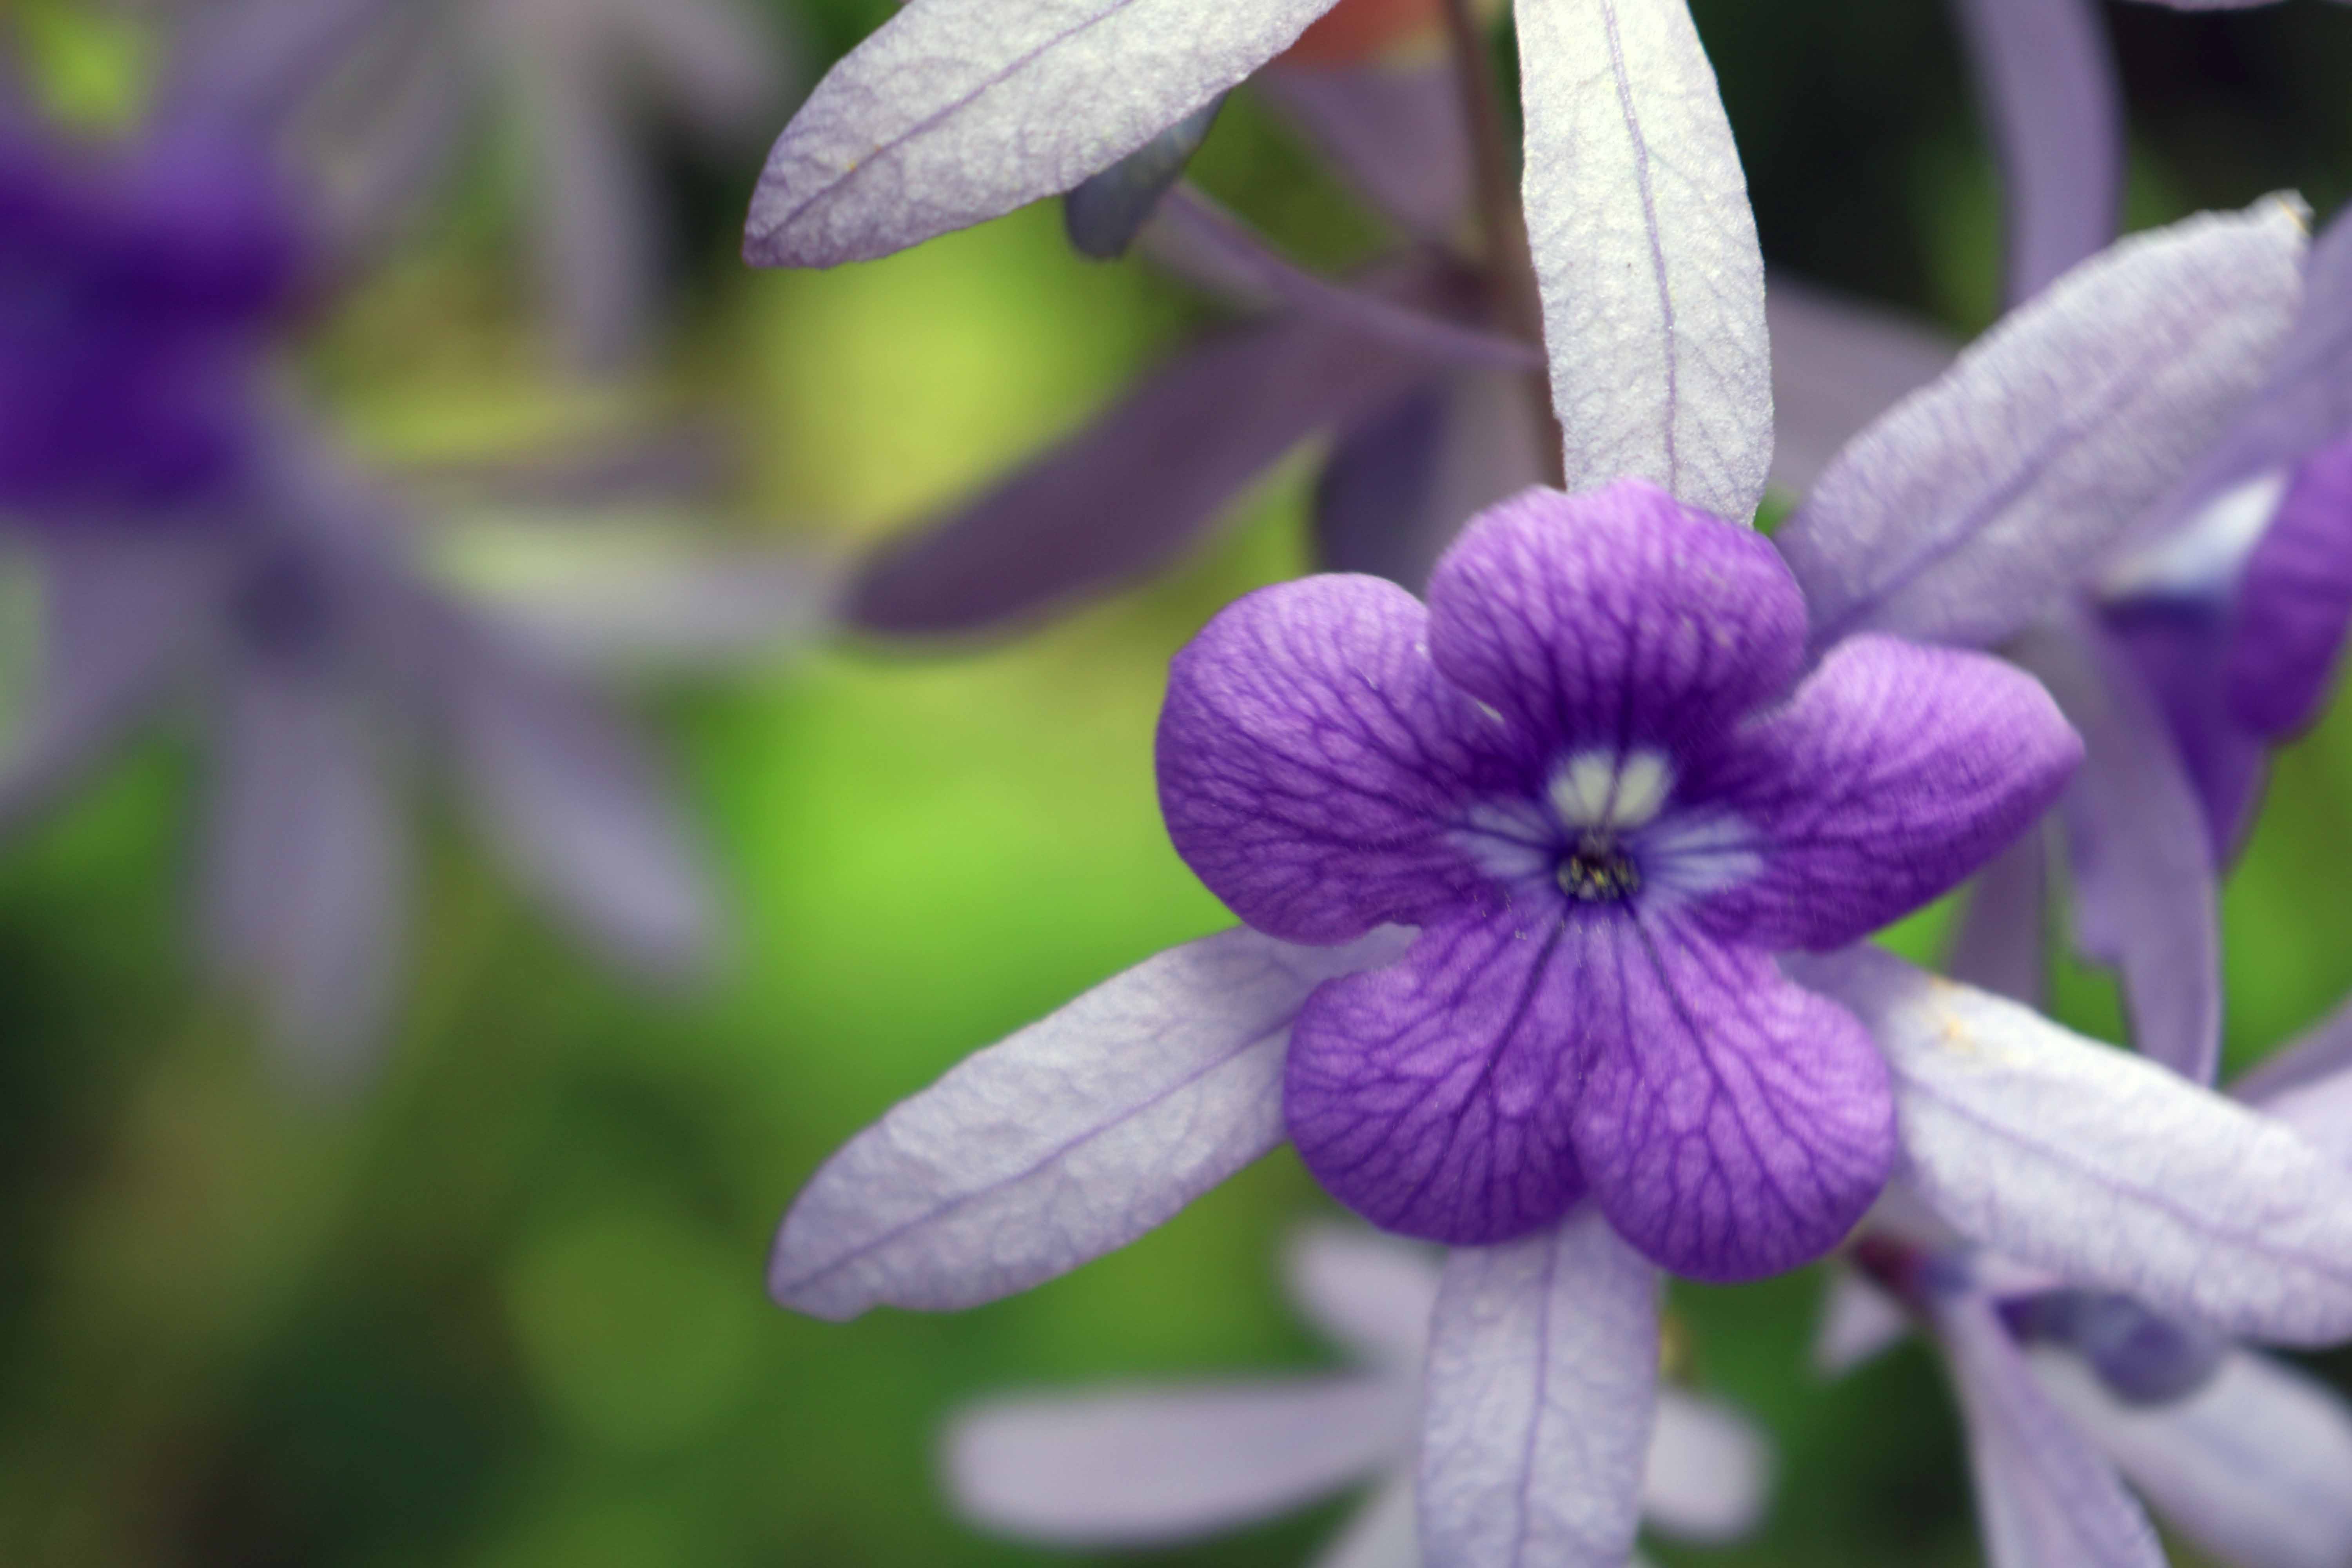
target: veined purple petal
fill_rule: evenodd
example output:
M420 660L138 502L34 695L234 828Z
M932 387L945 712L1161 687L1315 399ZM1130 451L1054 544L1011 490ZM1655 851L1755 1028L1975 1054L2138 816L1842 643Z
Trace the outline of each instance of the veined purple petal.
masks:
M1285 1260L1289 1294L1309 1322L1373 1365L1418 1369L1424 1354L1439 1281L1440 1259L1431 1248L1365 1228L1318 1224L1305 1227L1294 1238Z
M1912 1183L1935 1211L1971 1239L2082 1286L2132 1295L2151 1309L2241 1335L2293 1344L2333 1343L2352 1334L2352 1170L2333 1163L2287 1127L2200 1088L2145 1058L2084 1040L2021 1006L1920 972L1888 953L1858 948L1790 964L1801 983L1835 997L1862 1017L1892 1065L1902 1144Z
M1895 1120L1885 1065L1858 1022L1840 1006L1783 980L1767 957L1665 921L1608 921L1579 946L1571 976L1561 981L1582 1023L1581 1084L1574 1103L1574 1148L1599 1207L1629 1242L1663 1268L1718 1282L1760 1278L1811 1261L1836 1245L1881 1192L1895 1161Z
M2049 1400L1990 1305L1981 1295L1968 1293L1936 1300L1936 1320L1964 1415L1987 1558L1997 1568L2163 1568L2166 1560L2155 1531L2110 1464Z
M2021 835L1976 879L1943 969L1955 980L2040 1008L2047 987L2049 915L2047 879L2048 847L2045 834L2037 827Z
M1241 0L1205 8L1192 0L1093 0L1008 5L997 0L914 0L831 70L774 145L751 206L744 254L754 266L822 266L877 257L1076 185L1233 86L1288 46L1333 0Z
M1146 962L962 1064L854 1140L817 1172L784 1219L770 1262L769 1287L779 1301L818 1316L845 1320L880 1303L930 1310L971 1307L1026 1289L1135 1239L1281 1141L1280 1078L1291 1022L1310 991L1328 978L1392 960L1405 934L1384 931L1348 949L1301 949L1240 929L1189 944Z
M2200 1546L2242 1568L2338 1568L2352 1558L2352 1415L2340 1393L2268 1357L2241 1352L2226 1356L2213 1380L2188 1401L2154 1408L2121 1404L2076 1360L2044 1352L2030 1357L2033 1370L2057 1405L2104 1449L2170 1524Z
M2095 0L1962 0L1956 9L2007 179L2008 296L2013 302L2030 298L2114 240L2119 222L2124 180L2124 128L2120 89L2111 47Z
M1865 628L1934 640L1988 645L2022 629L2082 584L2095 563L2227 426L2285 337L2302 294L2303 227L2294 209L2271 199L2242 215L2200 217L2126 241L2061 279L1965 352L1948 375L1898 405L1846 447L1775 540L1804 588L1818 647Z
M1311 1503L1385 1468L1413 1443L1418 1393L1412 1384L1373 1375L1263 1380L1224 1387L1155 1388L994 1400L961 1412L945 1436L944 1466L950 1493L959 1510L987 1528L1011 1536L1068 1546L1139 1546L1209 1535Z
M1770 339L1775 439L1770 481L1791 496L1801 498L1846 442L1899 401L1945 374L1959 345L1934 329L1879 307L1844 299L1777 272L1767 276L1766 312Z
M1585 1190L1571 1144L1572 1085L1581 1078L1587 1016L1600 998L1578 984L1579 951L1586 937L1559 925L1528 931L1508 910L1488 918L1465 917L1430 930L1391 968L1349 976L1319 987L1298 1014L1286 1073L1283 1111L1292 1138L1307 1167L1332 1194L1384 1228L1463 1246L1508 1240L1559 1221Z
M1315 429L1377 405L1427 372L1409 355L1327 323L1299 318L1255 328L1193 348L1150 376L1103 417L947 520L887 545L866 567L853 593L850 617L866 629L901 636L990 629L1146 574L1186 548L1250 482Z
M1467 216L1472 194L1471 148L1458 79L1449 59L1400 64L1379 62L1339 68L1278 63L1255 78L1254 87L1300 129L1372 205L1412 235L1441 242L1451 241Z
M1597 1214L1587 1208L1559 1227L1505 1247L1455 1251L1448 1260L1437 1310L1427 1376L1420 1479L1422 1539L1426 1562L1472 1568L1622 1568L1633 1548L1651 1434L1657 1367L1656 1277Z
M2054 803L2082 756L2082 743L2034 679L1988 656L1863 635L1835 646L1785 707L1748 724L1687 786L1694 796L1729 812L1752 837L1760 868L1754 877L1700 900L1707 927L1769 948L1831 949L1855 941L1950 889L2031 826Z
M2231 716L2260 734L2273 738L2288 736L2315 721L2333 684L2352 618L2352 427L2310 458L2297 471L2281 506L2249 558L2238 590L2223 683ZM2352 426L2352 406L2346 407L2347 426Z
M2020 643L2019 661L2040 676L2084 738L2084 760L2065 805L2079 941L2088 954L2120 968L2137 1046L2144 1054L2200 1084L2211 1084L2219 1066L2222 1008L2218 878L2206 819L2153 700L2130 667L2089 622L2072 617Z
M1444 675L1540 742L1661 746L1675 753L1707 745L1753 707L1785 691L1800 667L1804 606L1792 579L1765 540L1683 505L1646 482L1629 479L1579 496L1530 489L1475 520L1433 573L1429 591L1431 654Z
M1770 1447L1755 1423L1733 1406L1667 1385L1659 1390L1641 1501L1644 1517L1662 1535L1698 1542L1727 1542L1752 1530L1762 1513L1771 1469Z
M1566 442L1566 489L1581 489L1630 476L1649 479L1680 501L1736 523L1748 523L1761 498L1772 452L1771 380L1762 263L1744 177L1713 73L1684 0L1518 0L1515 5L1527 122L1523 197L1551 360L1554 403Z
M1515 769L1496 728L1439 675L1427 652L1428 615L1409 594L1378 578L1323 575L1261 589L1226 608L1174 659L1156 751L1161 806L1174 847L1202 880L1251 926L1290 942L1346 942L1390 921L1416 925L1485 885L1464 836L1472 802L1507 789Z

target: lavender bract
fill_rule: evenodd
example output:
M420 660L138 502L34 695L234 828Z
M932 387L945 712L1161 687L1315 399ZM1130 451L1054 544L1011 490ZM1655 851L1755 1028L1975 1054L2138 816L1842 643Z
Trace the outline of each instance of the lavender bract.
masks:
M1843 946L1953 886L2050 803L2075 761L2074 739L2036 685L1992 660L1864 637L1839 647L1800 686L1804 605L1769 543L1632 480L1579 498L1533 492L1475 521L1433 576L1430 610L1373 579L1320 578L1263 591L1228 610L1176 660L1159 742L1162 802L1179 853L1246 921L1287 942L1343 942L1388 922L1424 929L1401 964L1320 986L1293 1027L1285 1114L1304 1158L1337 1195L1386 1227L1464 1246L1506 1241L1560 1219L1589 1188L1620 1231L1661 1266L1706 1279L1750 1278L1792 1267L1832 1247L1878 1193L1895 1152L1884 1065L1852 1017L1780 979L1769 960L1775 948Z

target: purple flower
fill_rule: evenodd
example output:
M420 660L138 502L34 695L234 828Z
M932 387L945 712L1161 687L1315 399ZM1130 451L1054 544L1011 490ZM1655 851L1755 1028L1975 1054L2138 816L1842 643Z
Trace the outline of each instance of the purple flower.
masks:
M995 1398L959 1413L944 1441L944 1468L952 1497L966 1517L1008 1536L1073 1547L1150 1545L1202 1537L1288 1510L1369 1479L1374 1494L1318 1562L1318 1568L1408 1568L1419 1561L1412 1499L1423 1366L1441 1277L1436 1258L1423 1249L1370 1234L1321 1225L1302 1231L1287 1252L1286 1277L1293 1300L1325 1335L1349 1351L1350 1367L1333 1373L1187 1386ZM1763 1510L1771 1458L1766 1437L1733 1406L1686 1390L1663 1386L1640 1487L1643 1522L1664 1537L1705 1543L1735 1541L1754 1528Z
M1779 977L1775 949L1842 947L1952 887L2046 808L2078 758L2075 741L2038 686L1997 661L1864 637L1838 647L1801 685L1805 606L1768 542L1629 480L1579 498L1534 491L1475 520L1432 578L1429 607L1371 578L1325 577L1261 591L1221 615L1176 660L1159 739L1161 799L1178 851L1237 914L1270 937L1311 943L1346 942L1390 922L1423 929L1402 963L1319 986L1295 1024L1286 1070L1286 1120L1304 1158L1335 1194L1382 1226L1463 1246L1507 1241L1558 1221L1589 1191L1626 1239L1659 1265L1706 1279L1748 1279L1803 1263L1835 1244L1876 1195L1895 1154L1892 1108L1881 1060L1852 1016Z

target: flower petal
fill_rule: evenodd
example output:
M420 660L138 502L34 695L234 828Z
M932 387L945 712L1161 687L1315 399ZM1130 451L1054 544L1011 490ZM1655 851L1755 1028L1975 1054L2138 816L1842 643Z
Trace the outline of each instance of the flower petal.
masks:
M1857 940L1958 885L2035 822L2054 803L2082 756L2082 745L2049 696L2032 678L1989 656L1861 635L1836 646L1786 706L1752 722L1685 785L1692 798L1731 813L1752 837L1760 868L1754 877L1701 898L1698 908L1710 929L1768 948L1830 949Z
M1100 1394L993 1400L960 1413L945 1435L944 1462L949 1490L958 1510L987 1528L1013 1536L1069 1546L1144 1545L1208 1535L1315 1502L1398 1460L1412 1450L1418 1396L1413 1386L1378 1377L1317 1377L1210 1387L1125 1390Z
M2164 1568L2165 1557L2155 1531L2110 1464L2048 1399L1991 1305L1983 1296L1971 1293L1937 1300L1936 1318L1967 1426L1971 1465L1988 1561L1998 1568Z
M1423 1568L1419 1539L1415 1492L1410 1470L1380 1486L1370 1502L1362 1506L1329 1546L1314 1559L1311 1568Z
M44 609L37 687L0 762L0 825L9 825L54 798L176 673L223 585L218 563L175 550L79 540L44 542L39 549Z
M2105 641L2135 669L2140 689L2155 702L2202 818L2209 859L2228 866L2242 847L2267 779L2269 747L2263 736L2236 719L2230 711L2224 673L2231 654L2231 629L2219 605L2148 598L2108 605L2099 619Z
M1810 1359L1814 1369L1828 1377L1838 1377L1872 1360L1909 1335L1912 1321L1897 1301L1851 1268L1832 1265L1828 1270L1828 1282Z
M2135 1044L2142 1053L2199 1084L2211 1084L2220 1061L2222 1002L2218 879L2204 815L2157 708L2132 668L2084 622L2073 617L2023 639L2014 650L2019 662L2040 676L2083 738L2085 757L2066 802L2078 941L2087 954L2120 968Z
M1303 132L1366 199L1411 234L1444 244L1454 238L1469 210L1473 187L1471 146L1457 76L1449 58L1331 68L1278 64L1260 75L1253 85Z
M1800 667L1804 607L1794 584L1767 541L1681 505L1643 480L1625 480L1581 496L1530 489L1475 519L1431 576L1429 641L1432 657L1449 679L1517 722L1523 733L1548 749L1563 743L1654 744L1676 752L1710 742L1749 709L1784 691Z
M2221 499L2266 476L2289 469L2345 434L2346 410L2352 405L2352 214L2335 219L2312 247L2302 276L2301 308L2292 330L2280 344L2258 391L2238 409L2227 434L2203 451L2192 470L2135 525L2119 547L2119 554L2161 545Z
M1747 523L1761 498L1772 451L1771 376L1762 263L1743 173L1713 74L1684 0L1518 0L1515 7L1527 117L1524 200L1550 354L1555 405L1566 441L1565 488L1577 491L1630 476L1649 479L1682 502L1734 522Z
M1460 835L1469 804L1509 789L1512 775L1494 725L1440 677L1426 650L1426 613L1409 594L1378 578L1324 575L1261 589L1226 608L1175 658L1157 738L1160 796L1171 839L1192 870L1248 924L1275 936L1305 943L1348 941L1388 921L1415 925L1486 885Z
M2310 1145L2338 1163L2352 1169L2352 1072L2342 1071L2299 1084L2262 1100L2261 1110L2294 1129Z
M403 824L386 786L370 719L338 684L311 670L254 660L240 664L227 683L209 817L205 898L209 938L224 968L261 986L274 1038L290 1072L308 1086L331 1092L352 1089L367 1073L394 1002L405 901Z
M1770 336L1775 437L1770 483L1792 496L1802 497L1849 439L1897 402L1946 373L1958 351L1957 343L1933 328L1882 308L1843 298L1777 271L1767 278L1766 315Z
M2019 837L1977 877L1943 969L1952 979L2039 1008L2047 989L2049 921L2047 837L2038 826Z
M1462 369L1423 386L1343 435L1325 468L1316 493L1315 526L1318 557L1328 570L1363 572L1388 578L1416 593L1424 588L1436 563L1473 516L1540 481L1542 434L1531 415L1522 376L1495 370Z
M914 0L832 69L774 144L752 202L744 255L755 266L823 266L877 257L1076 186L1232 87L1291 43L1333 0L1239 0L1206 8L1191 0Z
M1587 1208L1559 1227L1504 1247L1456 1251L1448 1260L1439 1301L1426 1383L1420 1483L1422 1537L1426 1562L1465 1568L1621 1568L1633 1547L1650 1442L1657 1364L1656 1278L1650 1266L1622 1244L1599 1215Z
M1642 1509L1647 1521L1665 1536L1703 1543L1727 1542L1753 1530L1763 1511L1771 1466L1770 1447L1761 1430L1744 1413L1723 1402L1667 1387L1660 1389L1643 1488Z
M1311 1322L1368 1363L1418 1370L1427 1346L1430 1319L1439 1285L1439 1260L1428 1248L1362 1227L1319 1224L1305 1226L1293 1239L1285 1262L1290 1295Z
M2332 687L2352 619L2352 433L2313 455L2296 473L2282 504L2246 563L2232 613L2232 637L2222 678L2230 711L2238 721L2266 737L2288 736L2315 721Z
M2158 1313L2183 1316L2233 1333L2290 1344L2330 1343L2352 1335L2352 1171L2334 1164L2286 1127L2192 1084L2144 1058L2084 1040L2023 1007L1920 972L1888 953L1859 948L1790 965L1801 983L1835 997L1864 1018L1892 1064L1906 1166L1923 1198L1969 1238L2084 1287L2130 1294Z
M2307 1375L2264 1356L2241 1352L2226 1357L2212 1380L2188 1400L2158 1408L2126 1405L2117 1399L2075 1358L2047 1351L2030 1357L2033 1370L2057 1404L2108 1454L2168 1522L2203 1548L2245 1568L2338 1568L2352 1558L2352 1412L2340 1394Z
M1956 8L2008 181L2008 296L2013 302L2028 299L2115 239L2120 219L2124 181L2123 112L2115 61L2103 18L2091 0L1966 0Z
M656 974L688 973L709 961L716 918L700 857L654 755L638 739L568 683L487 646L454 672L447 696L455 745L464 781L495 848L565 917L619 960Z
M1806 592L1819 647L1865 628L1941 641L1990 645L2023 627L2082 582L2095 562L2224 428L2286 334L2302 291L2303 228L2294 208L2270 199L2240 216L2199 217L2122 243L2061 279L1965 352L1952 372L1855 437L1775 539Z
M1248 484L1317 428L1367 410L1426 372L1411 357L1327 323L1295 319L1226 335L1187 352L1151 374L1102 417L949 518L887 544L865 569L852 595L851 617L867 630L894 635L959 633L996 627L1145 575L1178 554L1208 529Z
M1756 1279L1807 1263L1836 1245L1880 1194L1895 1161L1895 1124L1885 1066L1859 1024L1840 1006L1787 982L1760 952L1721 944L1670 921L1610 923L1581 947L1571 994L1591 1035L1583 1053L1585 1077L1574 1108L1575 1149L1599 1205L1626 1239L1662 1268L1715 1282Z
M1332 1194L1383 1228L1464 1246L1484 1244L1527 1234L1560 1219L1584 1192L1570 1136L1570 1085L1587 999L1569 984L1580 940L1561 927L1528 933L1508 910L1483 919L1469 915L1423 933L1400 963L1319 987L1299 1014L1286 1074L1284 1110L1290 1134L1308 1168Z
M1208 137L1224 100L1222 96L1163 131L1135 151L1072 189L1064 200L1065 233L1074 249L1095 260L1114 260L1123 257Z
M930 1310L970 1307L1026 1289L1136 1238L1281 1141L1278 1082L1291 1021L1309 992L1328 978L1393 958L1404 933L1385 931L1347 949L1298 949L1240 929L1177 948L1139 965L960 1066L855 1139L817 1172L785 1218L770 1264L770 1289L780 1302L819 1316L845 1320L880 1303Z

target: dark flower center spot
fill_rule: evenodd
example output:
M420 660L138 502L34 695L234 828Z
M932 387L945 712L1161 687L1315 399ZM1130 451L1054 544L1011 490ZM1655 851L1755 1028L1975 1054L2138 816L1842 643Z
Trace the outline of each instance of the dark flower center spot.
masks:
M1596 903L1629 901L1640 889L1642 882L1639 868L1612 834L1589 830L1580 836L1572 850L1560 860L1556 874L1559 888L1574 901Z

